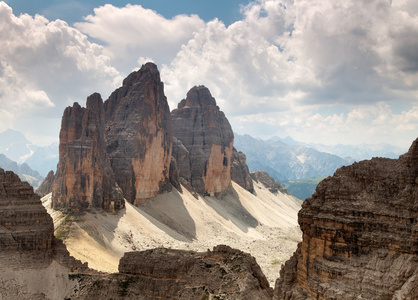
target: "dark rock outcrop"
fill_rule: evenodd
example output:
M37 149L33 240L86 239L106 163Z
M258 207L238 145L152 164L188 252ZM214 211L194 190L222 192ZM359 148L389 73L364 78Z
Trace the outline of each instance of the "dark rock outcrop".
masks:
M276 193L280 192L285 194L289 194L289 192L277 181L272 178L267 172L263 171L258 171L254 172L251 172L250 175L253 180L257 182L261 182L266 188L268 188L271 193Z
M105 140L105 124L103 102L100 95L96 93L88 97L86 108L82 108L78 103L74 103L73 107L67 107L63 115L60 136L60 140L59 153L60 157L54 182L52 201L53 208L65 211L81 211L93 207L108 210L117 210L124 206L124 202L122 193L115 180L106 151Z
M169 181L169 173L173 135L172 125L170 121L170 112L164 92L164 88L156 65L152 63L146 63L139 71L131 73L123 82L123 86L113 92L105 103L107 151L116 180L127 200L133 203L152 197L171 188Z
M36 193L42 197L50 193L52 193L54 182L55 176L54 171L51 170L43 181L39 187L36 191Z
M24 251L37 253L41 252L47 256L51 254L53 235L54 229L51 217L47 213L45 209L42 205L39 197L33 193L33 188L26 182L22 182L17 175L10 171L5 171L0 169L0 244L0 253L15 252Z
M303 232L303 240L294 255L281 270L281 278L276 282L275 299L418 299L418 138L412 145L407 153L396 159L375 158L338 169L333 176L322 181L318 186L314 195L305 201L299 214L299 223Z
M252 193L254 192L253 180L250 174L249 169L246 163L246 155L242 152L238 152L234 147L231 160L231 180L232 180L245 189Z
M239 250L221 245L214 247L213 251L198 253L190 251L159 248L140 252L133 252L125 253L119 264L119 273L124 274L129 274L137 281L137 285L131 285L127 291L133 293L136 288L145 299L215 299L219 297L226 299L271 299L272 291L266 278L253 257Z
M71 270L87 270L86 266L69 256L68 252L62 242L58 240L54 237L54 228L52 219L43 206L38 195L33 192L33 188L26 182L22 182L17 175L10 171L5 171L0 168L0 263L3 268L21 269L48 266L54 259Z
M173 110L171 113L174 131L174 136L177 140L173 146L173 156L176 160L179 171L179 176L192 187L193 191L203 195L215 195L223 192L231 186L231 160L233 145L233 133L230 125L223 112L220 111L214 99L207 88L203 86L195 86L187 93L187 97L178 104L178 108Z

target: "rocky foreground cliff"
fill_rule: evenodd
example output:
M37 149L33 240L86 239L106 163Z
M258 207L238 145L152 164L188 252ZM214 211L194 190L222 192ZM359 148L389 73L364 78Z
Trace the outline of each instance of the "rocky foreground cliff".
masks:
M275 288L275 299L418 299L418 138L412 145L407 153L396 159L375 158L338 169L334 175L322 181L318 186L315 194L305 201L299 215L299 223L303 233L303 240L294 255L282 269Z
M54 227L52 219L43 206L38 195L34 194L33 189L27 182L22 182L17 175L10 171L0 170L0 295L0 299L59 299L63 292L69 292L77 285L68 279L69 274L89 271L86 265L71 257L62 241L54 238Z

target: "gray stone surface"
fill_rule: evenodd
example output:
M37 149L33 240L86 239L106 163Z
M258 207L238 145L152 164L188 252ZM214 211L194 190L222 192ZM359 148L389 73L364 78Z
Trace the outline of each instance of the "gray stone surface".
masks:
M113 92L105 104L107 152L110 158L112 168L118 184L123 191L125 198L132 203L152 197L171 188L169 181L169 171L173 138L173 132L167 100L164 94L164 88L156 65L152 63L147 63L138 71L131 73L123 82L123 86Z
M174 131L174 136L178 141L173 148L173 155L176 159L179 170L179 176L189 183L193 190L198 193L204 195L215 195L223 192L231 186L231 160L233 144L233 133L230 125L223 112L221 112L214 99L207 88L203 86L195 86L187 93L187 97L178 104L178 108L171 112Z

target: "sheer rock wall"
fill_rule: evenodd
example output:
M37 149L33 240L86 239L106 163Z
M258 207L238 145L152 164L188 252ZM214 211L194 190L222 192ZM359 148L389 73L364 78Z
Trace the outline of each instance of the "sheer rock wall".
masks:
M123 191L125 198L132 203L155 196L163 191L170 189L169 180L169 170L171 159L171 152L173 140L173 131L170 119L170 112L157 66L152 63L146 63L139 71L131 73L123 82L123 86L113 92L105 104L107 152L118 184Z
M60 135L59 160L53 186L52 203L53 208L71 212L76 211L81 211L92 207L101 208L108 210L118 210L124 206L124 202L122 192L116 183L106 150L105 141L105 126L103 102L100 95L96 93L87 98L86 108L82 108L78 103L74 103L73 107L67 107L63 115Z
M338 169L333 176L322 181L318 186L313 196L305 201L299 215L299 223L303 232L303 240L294 255L281 270L281 276L276 283L275 294L276 299L417 299L418 295L418 138L412 145L407 153L396 159L375 158Z
M221 112L216 104L216 100L212 97L208 89L203 86L195 86L187 93L187 97L178 104L178 108L173 110L171 113L174 131L174 136L177 140L173 147L173 156L175 157L179 171L179 175L196 193L204 195L215 195L223 192L231 186L231 159L233 147L233 133L230 125L223 112Z

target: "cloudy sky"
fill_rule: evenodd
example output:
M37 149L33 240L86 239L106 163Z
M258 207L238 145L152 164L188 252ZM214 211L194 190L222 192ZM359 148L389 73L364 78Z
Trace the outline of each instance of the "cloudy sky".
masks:
M170 107L174 108L192 86L202 84L208 87L229 120L235 132L262 138L290 136L299 141L332 144L386 143L407 147L418 135L418 2L414 0L292 0L227 1L221 0L201 1L194 0L176 1L168 0L130 1L107 1L9 0L0 3L0 131L10 128L22 131L33 143L46 144L58 140L60 121L64 108L76 101L83 105L87 96L98 91L105 100L130 72L137 69L146 61L154 61L159 67Z

